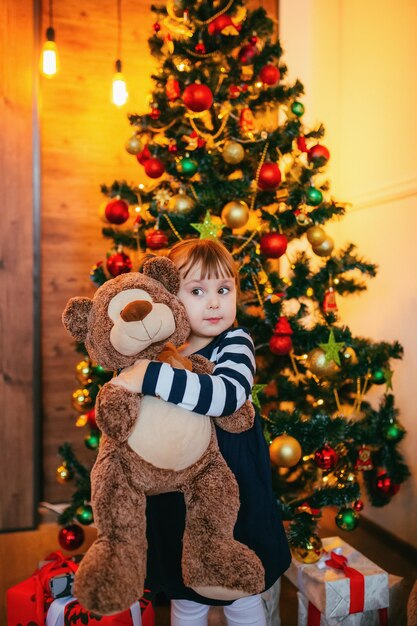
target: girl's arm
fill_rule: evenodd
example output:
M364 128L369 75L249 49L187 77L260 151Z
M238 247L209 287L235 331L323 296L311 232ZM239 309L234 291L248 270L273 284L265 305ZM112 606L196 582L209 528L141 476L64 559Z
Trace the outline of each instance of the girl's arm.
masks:
M240 408L250 396L255 368L254 346L251 337L242 329L238 328L227 333L212 356L215 366L212 374L197 374L184 369L172 368L169 364L152 361L143 363L139 362L136 366L132 366L129 378L136 383L135 390L128 386L130 390L140 391L145 395L157 396L166 401L171 402L188 410L213 417L220 417L230 415ZM143 384L139 388L143 376Z

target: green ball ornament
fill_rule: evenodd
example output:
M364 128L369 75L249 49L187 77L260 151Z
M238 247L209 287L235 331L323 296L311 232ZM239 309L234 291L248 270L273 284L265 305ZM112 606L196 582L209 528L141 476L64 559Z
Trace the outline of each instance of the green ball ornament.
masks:
M398 423L394 422L390 423L383 428L383 436L387 441L392 442L397 442L401 440L405 434L403 429Z
M359 521L359 516L357 512L353 509L349 507L342 507L337 514L335 518L336 525L342 530L351 531L355 529L358 525Z
M90 525L94 521L92 508L91 505L85 504L86 505L79 506L76 511L75 516L78 522L83 525Z
M306 195L307 197L307 204L311 206L317 206L322 202L323 198L322 192L318 189L312 186L307 189Z
M298 117L300 117L304 114L305 110L305 109L304 105L300 102L299 101L295 101L291 106L291 109L292 113Z
M376 369L372 374L372 381L374 384L381 385L385 383L386 381L386 377L384 371L381 369Z
M95 450L98 448L100 441L100 431L92 430L89 434L85 436L84 441L86 447L91 450Z
M184 157L179 159L177 163L176 167L178 174L188 177L192 177L196 172L198 168L197 163L192 159L188 157Z

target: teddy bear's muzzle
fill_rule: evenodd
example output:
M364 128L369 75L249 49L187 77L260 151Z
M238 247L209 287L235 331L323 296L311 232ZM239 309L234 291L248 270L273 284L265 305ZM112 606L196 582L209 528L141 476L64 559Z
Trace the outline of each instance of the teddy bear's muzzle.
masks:
M149 301L145 300L135 300L135 301L128 303L121 312L120 315L123 320L127 322L133 322L142 321L152 310L152 305Z

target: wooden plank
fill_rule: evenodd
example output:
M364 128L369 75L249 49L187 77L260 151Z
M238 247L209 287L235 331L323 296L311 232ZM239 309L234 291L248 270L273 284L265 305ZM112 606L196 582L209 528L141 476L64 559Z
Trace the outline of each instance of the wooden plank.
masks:
M0 171L3 179L0 188L1 221L0 238L0 326L1 330L0 359L0 394L1 400L0 423L0 473L2 484L0 503L0 530L32 527L35 521L34 506L34 406L33 368L34 356L33 344L34 296L33 277L34 263L32 207L33 203L32 180L32 129L34 74L33 69L34 47L32 6L5 0L0 9L0 74L0 135L2 139L2 148L0 152Z

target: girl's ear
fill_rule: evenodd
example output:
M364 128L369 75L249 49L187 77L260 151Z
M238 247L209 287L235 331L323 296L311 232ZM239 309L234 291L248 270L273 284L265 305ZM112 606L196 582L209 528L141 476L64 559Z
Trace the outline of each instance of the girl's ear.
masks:
M159 256L150 259L145 262L142 269L143 274L152 278L163 284L164 287L170 292L175 295L178 293L180 286L180 275L178 269L172 261L166 257Z
M65 328L76 341L84 342L86 338L88 330L88 317L92 307L93 303L92 299L84 297L75 297L69 300L62 315L62 321Z

